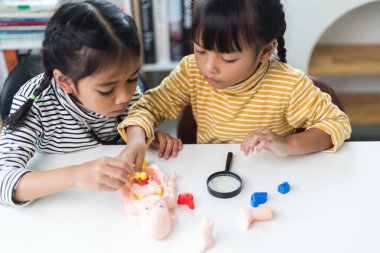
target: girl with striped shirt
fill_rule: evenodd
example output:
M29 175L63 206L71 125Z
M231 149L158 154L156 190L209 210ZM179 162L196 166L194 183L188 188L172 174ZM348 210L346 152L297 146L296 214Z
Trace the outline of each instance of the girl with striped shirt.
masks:
M135 23L130 17L119 10L116 6L105 1L86 1L76 3L68 3L61 6L52 17L46 28L43 44L43 60L45 72L28 81L17 93L14 97L10 116L6 120L0 139L0 203L10 205L25 204L34 199L75 187L103 190L117 190L129 181L128 174L134 173L130 157L134 157L133 152L145 151L145 146L138 143L130 143L118 157L104 157L78 165L60 168L45 172L29 171L24 168L36 150L51 153L63 153L81 150L104 144L116 144L121 139L115 126L127 115L131 105L140 98L141 92L137 87L137 74L139 69L140 43ZM177 150L181 142L160 131L157 135L160 142L154 145Z
M325 150L335 151L350 137L351 129L347 115L331 102L331 97L313 85L312 81L303 73L287 64L284 36L286 25L283 7L279 0L204 0L196 11L193 22L192 35L194 42L194 55L186 56L171 73L158 87L147 92L132 108L128 117L119 125L118 129L125 140L137 139L149 142L154 139L153 129L164 120L176 118L185 106L190 104L197 124L197 143L241 143L241 149L246 156L254 151L269 150L280 156L303 154ZM306 128L303 133L295 133L296 128ZM143 151L136 156L144 156ZM277 48L277 55L273 54Z

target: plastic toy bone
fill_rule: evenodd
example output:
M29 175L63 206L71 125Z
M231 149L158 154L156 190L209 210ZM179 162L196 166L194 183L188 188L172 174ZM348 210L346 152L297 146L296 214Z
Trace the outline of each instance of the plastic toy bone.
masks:
M271 208L266 205L262 205L258 207L253 209L244 209L241 211L243 223L246 229L248 229L253 222L256 221L265 221L272 220L273 218L273 213Z
M157 165L152 164L142 170L147 174L148 180L148 184L139 184L138 182L132 181L122 191L122 196L127 213L130 214L140 227L143 233L149 238L157 240L165 238L170 233L172 225L174 221L174 216L173 211L176 204L175 181L175 172L172 172L166 182L164 175Z
M214 224L212 220L208 219L201 221L200 228L201 239L197 247L199 253L203 253L205 252L212 247L213 247L215 243L213 235L213 230Z

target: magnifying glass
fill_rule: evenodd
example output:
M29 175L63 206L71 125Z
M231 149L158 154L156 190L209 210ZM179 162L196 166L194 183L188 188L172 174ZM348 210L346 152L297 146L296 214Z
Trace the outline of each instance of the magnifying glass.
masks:
M207 184L208 192L212 195L219 198L231 198L235 196L241 192L242 185L242 181L240 177L236 174L230 171L230 167L233 154L232 152L228 152L225 170L214 173L209 176L207 180Z

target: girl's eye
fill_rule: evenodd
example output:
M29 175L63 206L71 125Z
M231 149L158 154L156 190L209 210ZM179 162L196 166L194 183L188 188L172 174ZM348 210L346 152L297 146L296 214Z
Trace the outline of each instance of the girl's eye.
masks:
M199 54L205 54L205 51L203 51L195 49L195 52Z
M138 79L137 75L135 78L129 79L126 81L129 83L133 83L137 81Z
M223 61L227 63L232 63L237 61L237 59L227 60L222 58Z
M111 90L106 92L102 91L98 91L100 95L105 96L106 96L110 95L113 91L113 89L111 89Z

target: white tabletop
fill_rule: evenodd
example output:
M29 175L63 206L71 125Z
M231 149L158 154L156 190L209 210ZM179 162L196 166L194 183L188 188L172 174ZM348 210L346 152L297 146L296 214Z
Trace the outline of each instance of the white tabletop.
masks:
M199 224L203 218L211 218L214 222L214 236L216 245L207 252L309 252L355 252L380 253L380 204L379 195L380 167L378 163L380 152L380 142L348 142L336 153L318 153L304 156L281 158L267 152L245 156L239 150L239 145L185 145L183 150L176 159L165 160L158 159L156 151L149 151L147 155L148 162L156 162L167 175L173 170L177 171L177 193L186 192L193 193L195 200L195 210L191 210L184 206L178 206L175 210L176 219L171 234L165 240L155 241L142 237L140 231L125 212L119 192L104 192L75 189L38 200L23 208L0 207L0 252L92 252L196 252L195 245L200 241ZM206 180L211 173L224 169L226 157L228 150L234 153L231 170L241 176L243 183L242 193L231 199L218 199L207 193ZM124 146L106 146L64 155L37 155L28 167L47 169L80 163L104 155L116 155ZM240 213L241 208L250 208L250 197L252 192L268 192L268 205L273 209L274 217L272 221L253 224L249 230L243 228ZM277 186L287 180L293 188L287 195L277 193Z

